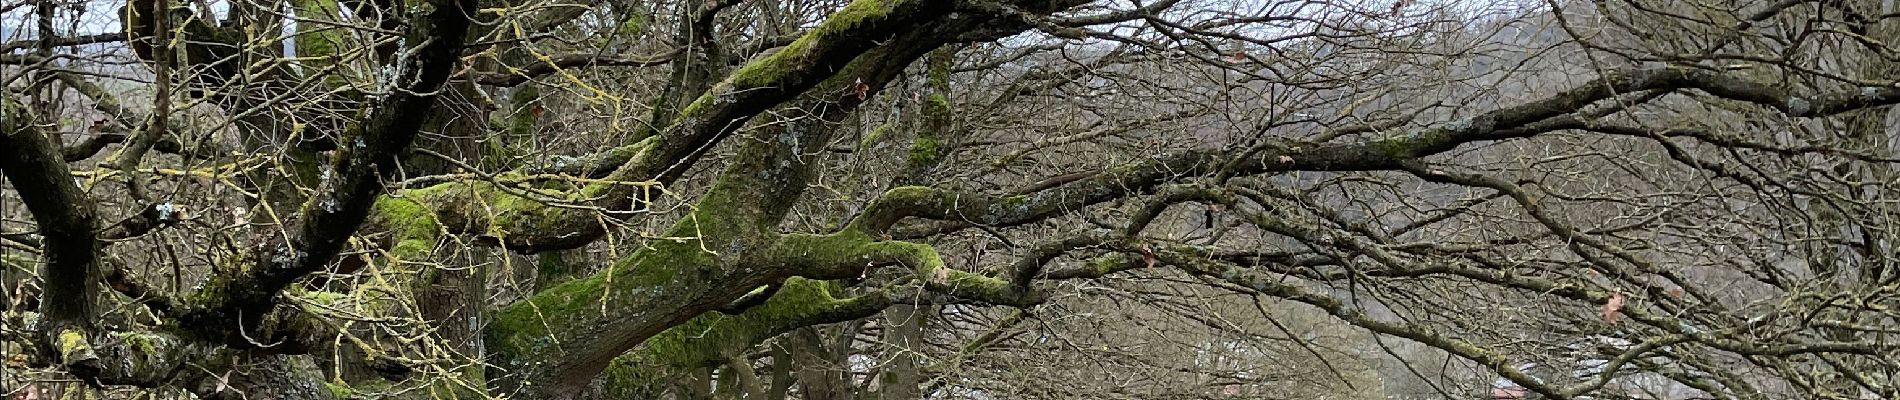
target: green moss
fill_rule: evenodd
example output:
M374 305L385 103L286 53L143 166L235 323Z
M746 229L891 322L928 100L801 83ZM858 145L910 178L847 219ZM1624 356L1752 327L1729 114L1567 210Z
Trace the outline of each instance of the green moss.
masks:
M537 200L494 188L490 183L475 184L474 192L483 197L486 204L485 210L480 204L470 204L472 216L477 223L486 221L487 235L505 238L512 232L567 232L576 230L570 224L582 221L571 217L569 210L549 206Z
M784 287L767 302L738 315L708 313L673 328L647 341L639 353L642 358L680 367L711 365L738 351L742 351L753 343L801 321L807 316L824 310L837 302L822 282L793 277L784 283Z
M651 365L648 360L632 355L624 355L614 359L602 373L601 384L602 395L606 398L637 399L663 398L664 389L663 384L669 381L669 374L678 372Z
M875 128L869 133L863 137L857 146L856 151L865 151L870 149L877 144L880 140L884 138L894 131L896 124L893 122L888 122Z
M382 225L388 228L394 242L389 251L391 255L400 259L415 259L427 257L434 247L441 233L441 227L434 211L413 198L399 197L385 197L377 201L373 208L374 214Z
M336 381L327 381L323 383L326 390L337 399L396 398L456 398L442 395L441 393L422 393L410 388L397 389L397 384L388 381L378 380L365 380L352 383ZM410 396L401 396L395 395L399 389ZM456 390L461 394L466 393L465 388L451 389ZM448 383L435 383L441 385Z
M1030 204L1028 195L1013 195L1005 197L996 200L991 207L993 211L999 211L1017 213L1026 212Z
M614 360L605 373L608 394L623 397L651 393L678 374L719 363L733 355L742 353L765 340L796 328L839 319L838 313L873 312L871 308L860 309L854 308L858 303L834 297L831 291L834 283L793 277L784 282L780 290L764 303L737 315L707 313L652 338L635 351Z
M951 111L951 105L947 96L942 93L933 93L926 97L925 110L924 112L931 115L940 115L947 116Z
M124 336L125 343L134 349L146 354L157 354L160 350L156 338L148 335L133 334L129 334Z
M900 186L889 190L877 197L870 207L849 224L848 231L866 230L883 231L901 219L900 215L910 215L906 209L912 207L931 209L940 208L940 205L928 204L931 200L936 198L937 190L928 187L916 186ZM928 215L934 210L916 210Z
M33 271L33 260L23 255L15 254L0 254L0 269L16 269L23 272L29 272Z
M618 30L620 34L627 35L637 34L643 31L647 23L645 15L641 13L635 12L630 15L618 25Z
M347 384L339 382L324 382L325 387L330 393L333 398L340 399L344 399L351 398L355 393L354 389Z
M56 343L62 355L66 355L84 351L89 351L90 347L89 342L81 330L75 329L67 329L60 332L56 339Z
M1414 158L1427 153L1442 150L1438 148L1449 143L1451 137L1459 130L1468 129L1472 122L1468 119L1463 119L1446 124L1447 126L1411 132L1403 136L1390 137L1376 141L1371 144L1374 149L1380 153L1393 158Z
M804 66L815 40L813 35L809 34L796 40L790 45L765 59L752 62L733 72L728 81L733 87L728 90L756 88L773 86L786 75L787 71L794 71ZM693 115L687 112L695 110L701 101L696 101L684 110L680 115ZM707 96L702 96L699 100L708 100L713 98L709 92Z
M770 243L768 239L777 236L760 223L762 208L752 189L763 184L755 174L729 173L721 176L691 212L663 235L635 253L612 264L605 271L547 288L530 299L501 309L487 332L490 342L499 346L504 354L520 357L515 362L543 362L563 356L561 340L597 340L599 323L621 320L617 316L601 315L603 304L639 304L657 307L682 307L709 289L705 284L693 284L723 277L721 268L732 266L719 261L721 255L751 254ZM654 346L667 346L663 340Z
M523 149L517 146L515 141L505 136L492 136L480 139L482 146L482 154L480 162L480 167L486 170L505 170L515 168L519 166L518 160L527 153Z
M879 241L856 229L848 229L840 233L829 235L787 235L780 247L786 253L777 255L779 259L795 260L799 263L816 266L841 266L838 270L814 271L832 277L839 277L856 274L856 267L868 263L893 262L911 267L930 290L962 297L1006 304L1027 304L1037 302L1032 293L1019 291L1005 280L947 267L934 247L929 245L899 241Z
M942 156L943 144L937 134L921 132L916 141L912 145L907 160L907 165L917 168L936 163Z
M844 8L825 19L821 24L786 47L767 58L750 63L734 72L729 81L735 90L776 86L791 71L805 70L812 62L811 58L816 52L818 44L839 42L838 34L886 18L902 0L855 0Z
M340 53L339 49L346 46L346 30L339 28L341 11L337 0L294 0L292 4L299 19L295 41L296 54L306 66L313 68L304 72L311 73L335 64ZM327 88L337 88L347 86L349 82L344 76L330 75L322 79Z
M1118 253L1114 253L1091 258L1086 263L1089 270L1096 276L1104 276L1122 270L1125 266L1129 265L1130 260L1130 256Z
M432 244L442 225L435 216L450 217L460 229L486 229L486 231L466 232L505 238L509 231L532 232L551 232L566 231L568 220L561 208L548 206L537 201L497 187L494 183L483 181L459 181L440 184L426 188L405 190L386 214L392 217L413 216L409 228L393 229L398 238L418 239ZM560 189L569 189L556 182L541 186L557 189L548 197L575 199L573 195L562 196ZM431 204L442 205L440 210L427 209ZM510 177L504 174L496 179L503 182Z
M300 287L293 287L288 290L287 296L297 298L321 305L330 306L335 306L344 303L350 298L348 294L328 291L314 290L304 290Z
M592 164L599 163L605 160L619 161L612 164L622 165L649 157L654 148L659 142L659 136L650 136L630 145L621 146L608 151L598 158L591 158L585 162ZM578 198L598 198L606 195L616 189L626 189L619 187L623 185L602 182L589 184L581 189ZM648 179L644 177L625 177L617 175L607 177L608 180L623 179Z
M538 113L541 107L541 95L538 86L530 84L517 89L510 97L510 102L512 109L508 131L511 140L519 140L531 137L534 133L538 120Z
M553 342L551 326L586 310L585 305L605 294L600 291L601 278L587 278L568 282L543 290L521 304L509 307L497 313L489 331L499 333L499 337L489 339L515 354L533 354L555 350L557 343Z
M315 153L295 148L284 150L285 157L279 158L277 162L289 164L286 166L294 173L291 177L297 184L303 187L317 187L321 181L322 169L331 162ZM295 136L301 136L304 132L304 124L296 124L293 130Z
M579 266L566 260L563 251L551 251L537 254L536 264L537 282L557 284L566 280L579 270Z
M1409 156L1411 147L1410 141L1402 137L1396 137L1379 140L1373 143L1373 147L1381 153L1390 157L1399 158L1404 158Z
M502 309L489 329L490 337L513 355L558 354L559 344L554 341L555 333L574 334L574 329L587 326L595 320L585 315L600 313L602 301L608 304L640 303L626 298L631 297L654 298L668 296L660 288L675 284L682 278L681 271L713 264L711 256L700 247L697 240L658 240L652 245L610 266L609 270L589 277L565 282L543 290L530 299ZM673 233L689 233L693 230L690 221L677 225ZM682 235L668 235L674 237L686 237Z
M952 107L948 94L950 90L949 76L954 49L942 49L934 52L926 58L929 94L925 97L922 112L922 120L917 133L918 137L911 149L907 162L908 169L906 173L913 179L923 179L928 175L928 171L941 163L947 151L943 138L951 129Z
M929 69L927 78L930 85L941 89L947 89L949 86L949 77L952 71L951 65L946 58L945 62L939 63L933 63ZM944 52L949 50L940 50Z
M937 266L924 273L930 275L925 284L934 290L967 298L1007 304L1015 304L1026 303L1026 301L1016 300L1026 294L1016 292L1008 281L979 274Z

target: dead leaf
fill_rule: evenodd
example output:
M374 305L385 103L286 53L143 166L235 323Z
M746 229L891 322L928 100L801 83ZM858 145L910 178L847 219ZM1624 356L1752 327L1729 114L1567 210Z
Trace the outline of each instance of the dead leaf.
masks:
M1684 291L1681 287L1676 287L1668 290L1667 294L1672 298L1681 299L1684 295Z
M862 78L858 78L854 84L855 94L860 101L867 99L870 93L871 87L862 80Z
M1151 247L1147 245L1144 245L1140 248L1146 268L1152 269L1157 265L1158 259L1156 255L1152 251Z
M1606 303L1602 310L1602 317L1607 324L1614 325L1617 323L1620 316L1620 311L1625 304L1625 296L1621 293L1615 293Z
M214 389L214 393L220 393L233 389L230 385L230 379L232 371L228 371L221 375L215 375L212 377L216 378L216 385Z

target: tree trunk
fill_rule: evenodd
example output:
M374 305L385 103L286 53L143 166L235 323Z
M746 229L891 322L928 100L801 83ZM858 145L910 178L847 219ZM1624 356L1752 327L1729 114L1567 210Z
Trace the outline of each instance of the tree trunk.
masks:
M901 304L890 307L886 313L885 340L887 349L893 353L889 358L879 382L878 400L906 400L923 398L920 385L923 379L921 368L923 364L922 354L925 344L924 332L929 321L935 314L935 307Z

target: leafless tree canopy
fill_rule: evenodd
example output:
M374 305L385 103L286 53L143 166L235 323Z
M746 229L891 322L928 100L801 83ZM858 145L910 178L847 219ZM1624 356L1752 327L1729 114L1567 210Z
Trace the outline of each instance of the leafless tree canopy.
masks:
M1892 0L796 0L608 0L592 4L536 0L0 0L0 395L9 400L72 398L329 399L333 398L690 399L1900 399L1900 157L1891 110L1900 89L1900 5Z

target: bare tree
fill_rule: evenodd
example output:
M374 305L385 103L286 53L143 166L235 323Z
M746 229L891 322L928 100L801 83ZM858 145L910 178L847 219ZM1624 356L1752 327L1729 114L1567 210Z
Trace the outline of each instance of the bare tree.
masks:
M13 0L0 8L0 169L10 190L0 201L2 392L23 400L70 394L215 398L1233 398L1866 399L1899 397L1894 238L1892 119L1900 12L1890 1L1314 1L740 0L577 3L485 0L125 1Z

